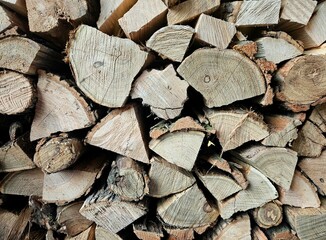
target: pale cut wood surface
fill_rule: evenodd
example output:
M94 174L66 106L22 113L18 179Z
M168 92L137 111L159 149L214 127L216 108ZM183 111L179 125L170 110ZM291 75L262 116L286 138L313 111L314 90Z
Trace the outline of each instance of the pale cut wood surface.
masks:
M214 46L218 49L226 49L230 43L232 39L236 33L236 28L234 24L229 22L224 21L211 16L205 14L201 14L196 24L195 29L195 39L200 42Z
M245 143L253 140L258 141L263 139L269 135L269 130L267 124L263 121L262 117L254 112L241 110L237 111L219 110L208 109L210 110L206 110L206 115L209 120L211 125L216 131L216 135L224 151L232 150L240 146Z
M182 61L187 50L193 35L195 31L192 27L188 26L180 25L171 25L163 27L154 33L146 43L146 46L151 49L158 53L163 59L167 58L173 61L178 62Z
M196 18L201 14L204 13L209 14L215 11L220 5L220 0L188 0L183 2L182 2L175 6L170 8L169 9L167 16L168 25L178 24L182 24L190 21Z
M226 220L222 220L217 223L213 228L213 229L208 231L203 238L205 240L230 240L232 239L251 240L251 229L250 218L248 214L243 214L236 217L237 218L233 218Z
M324 133L326 132L326 103L324 103L319 105L318 105L314 108L309 117L309 120L316 126Z
M139 106L135 104L130 104L122 108L113 110L96 125L86 136L86 142L92 145L108 150L112 151L117 153L145 163L149 163L149 156L145 132L142 125L142 118Z
M319 100L326 95L326 59L323 55L319 55L313 56L307 55L295 58L289 61L278 70L275 79L279 86L276 90L276 97L280 100L286 102L286 104L302 106L304 108L309 108L309 105L316 103ZM318 85L318 88L315 87ZM296 111L300 111L300 109ZM326 3L325 8L326 10Z
M119 19L138 1L136 0L113 0L115 1L100 0L100 14L97 22L97 26L99 30L110 35L120 36L122 34L122 30L118 22L118 18Z
M219 215L219 211L213 206L208 202L204 195L196 184L182 192L173 195L167 198L160 200L158 204L157 211L159 216L165 224L179 228L188 228L201 227L209 225L215 221Z
M41 139L38 143L36 147L36 152L34 155L34 163L46 173L52 173L57 172L63 170L67 168L77 161L83 153L85 149L85 147L81 140L77 138L69 138L68 135L62 134L58 136L51 138L47 138Z
M9 236L6 238L5 239L9 240L24 239L22 238L26 237L26 232L29 226L30 222L31 215L32 211L29 207L25 207L24 209L20 210L20 212L18 218L14 223L13 227L10 230ZM8 222L8 219L4 219L7 220ZM1 237L1 233L0 235Z
M44 174L40 169L37 168L33 169L27 170L11 173L7 175L2 180L0 184L0 192L4 194L18 195L27 196L33 195L38 196L42 196L43 182Z
M23 16L27 16L27 12L25 0L0 0L0 4L1 3L18 13Z
M305 50L304 53L306 55L326 55L326 43L323 44L318 47Z
M274 25L278 23L279 19L279 15L281 7L281 0L260 0L258 1L244 1L241 6L239 12L237 16L236 26L246 27L247 26L265 26Z
M36 100L36 91L35 87L32 82L32 80L25 76L16 72L8 71L0 72L0 114L6 114L10 115L15 114L22 113L29 109L33 107Z
M326 163L325 165L326 159L326 151L324 150L320 156L315 158L304 158L299 161L298 165L300 168L317 187L319 193L324 196L326 195Z
M95 233L95 239L98 240L109 240L107 239L114 240L122 240L122 238L120 238L120 236L107 230L106 229L99 226L96 226Z
M256 223L262 228L267 229L272 227L277 226L282 223L283 217L283 211L282 206L279 205L274 202L270 202L260 207L255 209L253 212L253 217Z
M0 33L2 33L10 29L15 27L15 26L19 29L25 32L28 32L28 26L26 22L25 22L23 18L14 12L6 8L7 7L0 6ZM2 2L1 0L0 3Z
M94 183L96 179L100 177L103 169L108 158L106 154L102 153L97 154L97 155L89 153L84 155L82 159L70 169L63 170L59 172L50 174L44 174L43 201L50 203L55 203L58 205L63 205L73 201L88 193L90 189Z
M53 133L60 132L66 132L91 126L95 124L96 116L82 96L64 80L60 80L60 76L45 73L44 71L40 71L37 87L38 100L36 105L35 114L32 125L30 138L32 141L38 139L49 136Z
M288 190L290 189L291 184L295 169L297 164L298 158L296 152L292 150L287 148L269 147L261 146L263 145L251 145L241 148L232 151L231 154L240 160L254 167L275 183L280 186Z
M299 238L302 239L317 240L321 240L325 237L326 233L325 220L326 222L326 199L322 197L321 202L321 206L318 208L306 208L306 209L291 207L285 207L285 214L287 219L291 226L297 233Z
M87 219L80 214L79 211L83 204L82 200L71 204L65 206L61 209L57 211L57 221L60 225L63 230L69 237L73 237L81 233L89 228L93 223L93 222Z
M148 173L150 181L149 184L149 195L153 197L161 198L172 194L180 192L184 190L193 185L196 181L193 175L189 172L175 165L170 163L163 159L159 157L153 157L150 162L151 163L149 173Z
M264 118L265 122L268 124L270 131L270 135L264 139L261 143L266 146L284 147L298 137L298 131L297 127L303 124L299 118L299 116L303 114L299 114L299 115L290 116L286 115L265 115Z
M164 228L166 232L167 232L169 236L168 235L168 240L184 240L182 239L193 240L194 238L194 230L191 228L179 229L181 228L176 228L165 226Z
M150 220L145 218L144 220L138 222L133 224L133 231L138 238L142 240L161 240L164 236L162 225L159 221Z
M315 186L300 172L296 170L292 181L291 187L288 191L280 187L278 187L279 193L279 199L282 204L287 205L304 208L310 207L314 208L318 208L320 205L320 200L316 191L317 190Z
M257 226L255 226L252 230L252 239L255 240L268 240L268 239L263 231Z
M294 38L303 42L305 49L307 49L320 46L326 39L326 27L324 23L325 23L326 19L326 2L320 2L317 6L314 14L309 21L309 23L304 27L294 31L290 33Z
M160 0L153 0L149 1L145 0L138 0L131 8L128 12L123 15L118 21L125 34L131 39L138 42L140 41L142 42L150 37L151 34L164 25L167 11L166 5Z
M184 104L188 98L187 94L187 90L189 85L186 81L181 80L177 75L174 69L172 64L170 64L162 71L154 69L150 71L146 70L134 81L131 93L131 98L141 98L144 105L150 105L151 111L161 118L166 119L172 119L178 116L181 112L183 108Z
M35 165L32 160L33 152L34 145L29 142L29 137L28 133L21 136L14 140L12 140L0 147L0 172L13 172L35 168Z
M0 40L0 54L2 57L0 60L0 67L12 70L23 73L23 74L34 75L36 74L38 69L53 70L60 70L64 69L61 55L51 49L33 41L33 40L19 36L10 36Z
M271 61L277 64L286 60L288 60L298 56L302 54L304 49L300 49L283 39L279 39L268 37L264 37L257 40L256 40L258 48L258 52L256 55L257 58L264 58L269 61Z
M14 228L15 224L19 217L19 215L15 213L13 213L5 209L1 209L0 207L0 237L4 239L8 239L9 236L12 229Z
M67 50L70 64L72 68L78 87L90 98L95 102L104 106L111 107L121 107L125 102L129 94L133 80L145 63L148 55L146 52L140 50L139 46L130 40L107 35L96 29L82 24L76 31L71 39Z
M252 61L241 54L233 50L203 49L201 49L196 51L185 59L178 68L177 71L192 87L203 95L206 106L210 108L224 106L239 100L243 100L264 94L266 89L265 80L259 68Z
M164 135L157 139L152 139L149 144L149 148L169 162L185 169L191 171L194 165L197 158L198 153L202 144L205 134L201 132L197 131L187 131L189 132L182 131L177 132L169 133ZM173 149L173 151L170 150Z
M237 161L236 163L242 166L242 170L246 179L247 179L249 183L248 188L240 191L233 196L224 201L219 201L219 208L222 219L227 219L231 217L235 213L240 211L244 211L261 206L268 202L277 198L279 194L273 185L267 178L267 177L253 167L244 163Z

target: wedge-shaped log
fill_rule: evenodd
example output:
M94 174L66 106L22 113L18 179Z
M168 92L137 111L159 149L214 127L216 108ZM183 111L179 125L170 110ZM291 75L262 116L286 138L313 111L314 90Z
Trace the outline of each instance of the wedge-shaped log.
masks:
M194 131L178 131L180 132L167 133L157 139L152 139L149 144L149 148L169 162L172 163L189 171L191 171L195 163L199 151L205 136L204 132Z
M182 168L170 163L159 157L153 157L151 160L151 166L149 172L149 180L150 178L149 187L149 195L153 197L161 198L172 194L180 192L188 188L193 185L196 181L194 176L189 172Z
M148 151L145 132L141 123L142 123L141 111L138 105L134 104L130 104L122 108L113 110L96 125L88 134L85 141L90 144L131 158L145 163L149 163Z
M164 223L165 224L178 228L193 228L207 226L211 224L216 220L219 215L219 211L213 206L208 202L204 195L198 187L196 184L182 192L173 195L165 199L162 199L158 204L157 211L159 216Z
M133 85L131 96L133 98L139 98L143 99L143 104L150 106L152 112L153 112L159 117L165 119L172 119L178 116L181 112L183 108L185 102L188 98L187 95L187 91L189 84L185 81L181 80L177 75L172 65L168 65L164 70L160 71L154 69L150 71L145 70L136 80Z
M145 219L137 222L133 224L133 231L138 238L142 240L160 240L164 237L162 225L159 221L151 220L150 220L146 218Z
M325 223L326 219L326 199L322 197L321 206L318 208L306 208L306 209L291 207L285 207L285 212L286 218L289 223L293 229L297 232L299 239L319 240L323 239L326 233Z
M192 27L188 26L180 25L171 25L162 28L155 32L146 43L146 46L151 49L158 53L163 59L167 58L173 61L178 62L182 61L187 50L193 35L195 31ZM173 47L170 47L172 43Z
M65 132L85 128L95 124L96 118L94 112L91 111L89 106L82 96L72 87L65 81L60 81L60 77L56 75L48 74L40 70L39 74L39 78L37 86L38 100L36 106L35 114L32 125L30 138L32 142L37 139L50 136L52 133L61 132Z
M308 49L304 51L304 54L307 55L326 55L326 43L323 44L318 47Z
M268 239L263 231L257 226L255 226L254 228L253 226L252 233L252 239L255 240L268 240Z
M185 23L190 21L196 18L201 14L203 13L210 14L214 12L220 5L220 0L189 0L180 3L173 7L169 8L169 10L167 16L168 25L179 24Z
M248 214L243 214L236 217L237 218L233 218L226 220L222 220L217 223L213 228L206 233L205 234L203 238L205 240L223 240L232 239L251 240L251 229L250 218Z
M236 51L232 50L201 49L196 51L184 60L179 67L177 71L190 85L203 95L206 106L210 108L224 106L239 100L243 100L264 94L266 90L265 81L264 77L257 65L241 54Z
M131 89L131 85L135 77L144 65L148 55L146 52L140 50L139 46L130 40L107 35L96 29L82 24L75 32L71 39L67 49L69 61L73 71L77 85L86 95L95 102L104 106L111 107L121 107L125 102Z
M218 49L226 49L230 43L232 39L236 33L236 28L233 23L227 22L205 14L201 14L196 24L195 29L195 34L196 32L195 39L201 43L208 44L214 46Z
M0 192L4 194L18 195L27 196L35 195L36 196L42 196L43 183L44 175L43 173L40 169L36 168L34 169L26 170L18 172L11 173L5 176L2 180L0 184Z
M115 240L122 240L122 238L120 238L120 236L110 231L105 229L105 228L98 226L96 226L95 233L95 239L98 240L108 240L106 239ZM87 240L89 240L88 238Z
M283 203L281 204L287 205L304 208L311 207L318 208L320 205L320 200L316 191L317 190L315 186L301 173L299 171L295 171L295 173L292 181L291 188L288 190L283 189L285 188L278 187L279 195L279 200Z
M261 145L255 144L257 145L251 145L234 150L230 153L238 159L254 167L275 183L280 186L288 190L290 189L291 184L294 173L298 159L296 152L290 149L285 148L271 147L266 147Z
M317 105L313 110L310 116L309 115L309 120L315 125L324 133L326 132L326 103L322 103L324 104Z
M281 7L281 0L260 0L258 1L244 1L241 6L240 10L237 17L236 25L241 27L252 26L265 26L274 25L278 23L279 19L279 15Z
M315 158L304 158L299 161L298 165L300 168L317 187L320 194L324 196L326 195L326 163L325 165L326 159L326 151L324 150L320 156Z
M211 125L216 131L216 135L219 141L223 148L223 151L231 150L236 148L247 142L254 140L254 141L258 141L263 139L269 135L268 126L264 122L261 116L251 111L240 110L234 111L215 110L209 109L206 111L206 115L209 120Z
M275 79L278 84L278 87L276 93L276 97L280 100L284 102L291 110L299 112L300 111L309 109L309 106L312 105L317 104L319 100L326 95L326 57L322 56L301 56L293 59L289 61L278 70ZM293 106L291 109L291 104ZM318 85L318 88L315 86ZM325 8L326 10L326 3Z
M261 228L267 229L272 227L277 226L282 222L283 218L283 211L282 207L274 202L270 202L268 203L255 209L252 214L255 221Z
M73 201L79 198L88 192L94 183L96 179L100 177L103 169L109 157L104 153L101 152L96 155L89 153L84 155L82 159L72 168L61 171L56 173L48 174L44 174L43 199L44 201L50 203L55 203L58 205L62 205Z
M240 211L244 211L261 206L268 202L277 198L279 194L273 185L267 178L267 177L253 167L239 161L235 162L241 166L242 166L242 170L246 178L249 182L249 186L244 190L242 190L235 194L235 196L231 197L224 201L219 201L219 207L222 219L227 219L231 217L235 213Z
M145 0L138 0L131 8L128 12L123 15L118 21L125 34L131 39L137 42L147 40L154 32L165 24L166 20L165 20L167 12L167 6L160 0L153 0L149 1Z

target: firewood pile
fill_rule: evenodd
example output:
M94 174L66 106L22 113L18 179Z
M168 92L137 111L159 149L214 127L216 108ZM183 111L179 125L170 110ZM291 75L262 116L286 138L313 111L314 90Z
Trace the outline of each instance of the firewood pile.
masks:
M93 240L139 239L144 240L212 240L230 240L245 239L264 240L299 239L303 240L326 239L326 39L326 0L246 0L242 1L196 0L0 0L0 239Z

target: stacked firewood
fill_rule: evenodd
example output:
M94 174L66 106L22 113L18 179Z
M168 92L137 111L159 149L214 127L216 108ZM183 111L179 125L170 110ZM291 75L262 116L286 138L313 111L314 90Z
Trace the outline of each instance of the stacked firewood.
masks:
M72 239L76 240L137 239L147 240L220 239L273 239L326 239L326 201L326 1L304 0L248 0L240 1L206 0L18 0L0 0L0 163L0 239Z

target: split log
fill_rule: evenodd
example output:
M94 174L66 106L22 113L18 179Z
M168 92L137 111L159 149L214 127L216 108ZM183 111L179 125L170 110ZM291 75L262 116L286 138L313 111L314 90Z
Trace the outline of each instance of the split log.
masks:
M11 213L1 209L0 212L0 216L1 218L6 220L6 222L2 223L5 227L3 228L9 227L10 223L8 225L8 221L13 221L11 227L7 233L3 232L0 229L0 238L8 240L24 239L25 236L27 231L27 226L28 226L31 215L31 211L32 210L27 207L20 211L20 212L17 217L17 218L12 215L11 214Z
M77 161L84 152L85 151L85 147L81 140L76 138L69 138L67 134L61 134L55 137L49 138L44 138L38 142L36 148L36 152L34 156L34 163L46 173L53 173L58 172L67 168Z
M196 40L202 43L211 45L219 49L226 49L230 43L232 39L236 33L236 28L234 24L229 22L224 21L210 16L209 15L201 14L196 24L195 29L196 34L195 37Z
M224 151L232 150L240 146L245 143L253 140L258 141L263 139L269 135L269 131L267 126L264 122L261 116L254 112L241 110L237 111L211 110L206 110L206 115L209 120L211 125L216 131L216 135Z
M18 220L18 214L16 214L4 209L0 209L0 238L4 239L8 239L11 229L13 229L17 220Z
M194 232L195 231L191 228L188 228L182 229L170 227L164 227L165 230L169 235L167 240L185 240L183 239L191 240L195 239Z
M284 224L283 224L276 227L271 228L266 230L266 234L270 240L299 240L299 239L295 234L291 228L288 225Z
M282 204L287 205L304 208L311 207L318 208L320 205L320 200L317 193L316 192L316 188L303 174L296 170L292 181L291 187L288 191L283 188L278 186L279 195L279 199Z
M192 27L188 26L178 25L171 25L162 28L155 32L146 43L146 46L156 52L164 59L169 59L176 62L181 62L183 59L187 50L193 35L195 31ZM173 44L173 47L170 46Z
M133 160L127 157L118 156L116 160L112 163L111 168L107 181L108 187L114 194L119 195L120 199L124 201L137 201L142 200L144 196L148 194L149 190L148 183L149 185L149 179L144 169L140 164Z
M270 202L260 207L255 209L253 212L253 217L256 223L262 228L267 229L272 227L277 226L282 222L283 218L283 212L282 207L277 204L274 202Z
M149 148L169 162L185 169L191 171L194 165L196 160L203 141L205 136L205 134L201 132L197 131L178 131L180 132L167 133L157 139L152 139L149 144ZM173 149L173 151L170 150Z
M326 43L323 44L318 47L305 50L304 53L306 55L326 55Z
M37 43L30 39L18 36L10 36L0 40L0 54L2 57L0 60L0 67L8 69L19 72L25 74L31 75L35 75L38 69L52 70L56 71L66 69L64 65L62 60L62 56L58 53L49 48Z
M303 52L303 48L299 48L296 46L283 39L279 38L264 37L257 40L256 40L258 48L258 52L256 55L257 58L264 58L269 61L271 61L277 64L286 60L288 60L298 56L302 54Z
M220 201L238 192L243 189L237 184L237 182L230 177L217 171L213 169L207 170L206 171L202 169L201 170L197 169L196 172L198 177L203 184L208 190L215 198L216 200Z
M249 184L248 188L240 191L233 196L224 201L219 201L219 207L222 219L227 219L231 217L235 213L241 211L246 211L250 209L256 208L263 205L268 202L277 198L278 194L275 188L271 182L267 178L267 177L257 170L249 165L236 160L236 164L242 166L242 171Z
M18 172L11 173L5 176L0 183L0 192L4 194L18 195L29 196L33 195L38 196L42 196L43 182L44 175L42 171L40 169L36 168L36 169L27 170Z
M110 35L121 36L122 34L122 30L118 22L118 18L119 20L125 13L129 11L132 6L138 1L134 0L117 0L111 1L109 2L105 0L101 0L100 3L100 14L97 22L97 26L99 30Z
M287 148L267 147L260 145L252 145L244 147L232 151L231 154L238 159L254 167L275 183L280 186L289 191L291 184L292 180L296 166L298 160L297 153Z
M257 226L255 226L252 230L252 239L255 240L268 240L268 239L263 231Z
M219 216L219 212L216 207L210 204L196 184L191 187L187 189L182 192L175 194L165 199L160 200L157 207L157 212L159 216L163 223L169 226L177 228L192 228L208 226L214 222L217 218Z
M35 165L32 160L33 152L34 145L29 142L29 134L27 133L21 136L14 140L12 140L0 147L0 172L13 172L35 168Z
M28 32L28 26L27 24L22 17L18 15L10 10L2 6L0 6L0 18L1 24L0 29L0 33L2 33L16 26L16 27L24 32ZM0 3L2 2L4 1L0 1Z
M86 137L86 142L92 145L103 148L145 163L149 163L149 159L145 133L139 106L135 104L130 104L122 108L113 110L104 118L90 131Z
M75 32L69 43L67 49L69 61L74 74L77 85L87 96L95 102L104 106L111 107L120 107L125 103L130 91L132 82L140 70L144 65L148 55L146 52L140 50L139 46L130 40L107 35L96 29L82 24Z
M149 1L143 0L139 0L130 8L131 9L122 16L118 21L120 25L127 37L128 37L134 41L139 42L143 42L149 38L155 31L164 25L167 12L167 6L160 0L153 0Z
M201 14L203 13L210 14L214 12L220 5L220 0L209 0L211 1L206 0L202 1L194 0L188 0L183 2L182 2L175 6L170 8L169 9L167 16L168 25L174 25L186 23L196 18Z
M0 0L0 4L1 3L9 8L23 16L27 16L27 12L25 0Z
M265 93L266 88L264 78L259 68L250 60L241 54L233 50L201 49L196 51L184 60L179 67L177 71L192 87L203 95L206 106L210 108L224 106L239 100L242 100L254 97Z
M80 210L80 213L88 219L95 222L98 225L114 233L116 233L147 213L147 209L146 202L143 201L139 202L127 202L123 201L116 195L112 193L109 189L101 188L100 190L92 194L85 200L84 204Z
M138 239L145 240L159 240L164 237L162 226L158 221L156 222L145 218L144 220L137 223L133 224L133 231L138 238Z
M90 227L81 233L73 237L66 237L65 240L95 240L95 239L97 240L95 233L95 227L94 225ZM113 240L113 238L108 238L111 239ZM48 240L47 238L46 240ZM56 240L55 238L54 240Z
M227 2L221 3L219 10L221 18L222 19L226 21L231 23L235 23L237 19L238 14L240 10L240 8L243 2L241 1L233 1L231 2Z
M309 120L316 126L324 133L326 132L326 103L324 103L319 105L318 105L314 108L309 117Z
M15 72L9 71L0 72L0 113L3 114L13 115L25 112L33 107L36 100L36 91L34 86L31 80L23 75Z
M80 214L79 211L83 204L83 202L77 202L70 204L63 207L62 209L58 209L57 218L58 225L59 223L62 228L57 231L65 233L70 237L73 237L81 233L89 228L93 223L93 222L87 219Z
M319 193L324 196L326 195L326 182L325 184L326 178L326 164L325 166L326 158L326 151L323 151L321 155L319 157L315 158L304 158L299 161L298 165L300 168L317 187Z
M164 70L160 71L154 69L150 71L145 70L136 80L133 84L133 87L131 93L131 98L141 98L144 105L150 105L151 111L161 118L166 119L172 119L178 116L181 112L183 108L184 104L188 98L187 95L188 83L182 80L177 76L172 64L167 66Z
M213 229L208 231L203 238L205 240L227 240L232 239L251 240L251 228L250 219L248 214L242 214L233 219L223 220L219 221L216 226L213 227Z
M294 0L282 0L282 7L280 17L280 22L278 26L278 28L288 32L291 31L298 29L307 25L310 19L314 12L314 10L317 4L317 1Z
M320 46L326 39L326 32L325 25L323 24L326 20L326 3L324 2L320 2L317 6L313 15L306 26L295 31L291 32L291 34L294 38L303 42L305 49L307 49ZM299 15L302 16L302 13Z
M265 26L274 25L278 23L279 19L279 15L281 7L281 0L260 0L258 1L244 1L241 6L239 12L237 16L236 26L240 27L257 26Z
M288 144L291 144L293 140L295 140L298 136L298 131L297 127L301 125L302 123L301 119L302 120L304 120L305 114L300 114L292 116L286 115L278 115L274 114L276 115L265 115L264 118L265 122L268 124L270 131L270 135L264 139L261 143L266 146L283 147L284 147Z
M63 205L73 201L88 193L90 189L94 183L96 179L100 177L103 169L109 157L104 153L100 152L100 153L94 156L94 153L85 154L83 157L73 168L50 174L44 174L43 201L50 203L55 203L58 205Z
M193 175L189 172L175 165L168 162L161 158L157 157L153 157L151 160L151 166L148 174L150 179L149 186L149 195L153 197L160 198L176 193L183 191L193 185L196 181Z
M316 157L320 156L323 149L326 145L326 139L321 130L315 125L310 121L308 120L304 125L302 129L299 131L297 139L294 140L292 144L292 149L298 153L298 156L312 157Z
M278 100L285 102L285 105L293 111L298 112L304 110L304 111L309 109L310 105L318 104L318 101L326 95L326 58L322 56L311 56L308 55L295 58L289 61L278 70L275 79L278 84L276 91L276 96ZM316 88L317 84L319 88ZM326 10L326 3L325 8Z
M99 226L96 226L95 233L95 239L98 240L122 240L122 238L116 234L109 231Z
M306 208L306 209L291 207L285 207L285 213L287 220L291 226L297 233L300 239L307 239L312 240L323 239L326 233L325 223L326 219L326 199L322 197L322 205L318 208Z
M38 98L34 117L31 129L31 133L30 137L31 141L49 136L53 133L60 132L65 132L88 127L94 124L96 119L95 113L90 108L88 104L80 94L64 80L60 81L60 77L52 74L48 74L43 71L39 71L39 78L37 86Z

